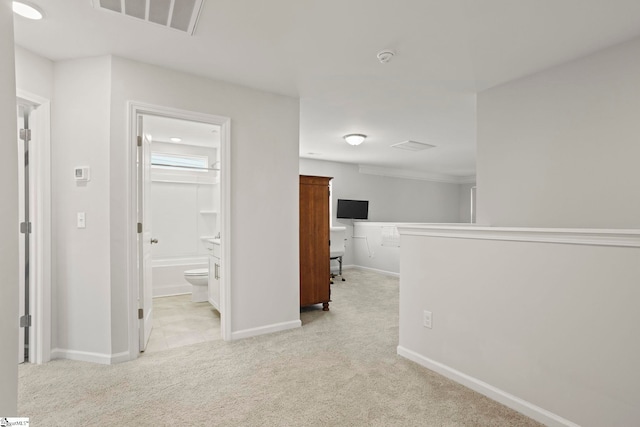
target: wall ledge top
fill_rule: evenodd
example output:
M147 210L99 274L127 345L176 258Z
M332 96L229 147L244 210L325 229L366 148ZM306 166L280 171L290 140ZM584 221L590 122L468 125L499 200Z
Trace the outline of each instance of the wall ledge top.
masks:
M476 175L460 176L431 172L407 170L365 165L358 165L359 173L364 174L382 176L395 178L419 180L443 183L462 184L475 184L476 180Z
M529 228L507 227L493 227L470 225L451 225L419 224L403 225L399 224L397 228L401 236L417 236L451 238L510 241L585 245L600 246L633 247L640 248L640 229L583 229L561 228Z

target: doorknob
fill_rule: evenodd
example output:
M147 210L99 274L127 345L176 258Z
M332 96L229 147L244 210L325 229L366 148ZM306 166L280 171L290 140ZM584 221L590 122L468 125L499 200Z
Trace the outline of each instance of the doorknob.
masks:
M158 243L158 239L156 238L151 238L150 243L152 244L156 244Z

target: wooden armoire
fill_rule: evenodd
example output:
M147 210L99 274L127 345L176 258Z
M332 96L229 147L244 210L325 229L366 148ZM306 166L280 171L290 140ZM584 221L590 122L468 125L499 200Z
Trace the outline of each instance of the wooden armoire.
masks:
M331 177L310 176L300 175L299 202L300 228L300 307L322 303L324 312L329 310L330 292L329 209L329 182Z

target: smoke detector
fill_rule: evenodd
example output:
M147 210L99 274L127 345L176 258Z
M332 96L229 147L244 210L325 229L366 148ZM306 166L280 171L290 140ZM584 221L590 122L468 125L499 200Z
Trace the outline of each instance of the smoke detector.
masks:
M395 54L396 53L390 50L382 50L384 51L380 51L377 55L378 60L383 64L389 62L394 56Z

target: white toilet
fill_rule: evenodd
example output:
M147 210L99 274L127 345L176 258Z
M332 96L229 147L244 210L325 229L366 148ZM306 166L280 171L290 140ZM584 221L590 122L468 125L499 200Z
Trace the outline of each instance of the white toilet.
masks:
M209 269L205 268L197 269L187 270L183 273L185 278L192 286L192 302L201 302L208 301L208 270Z

